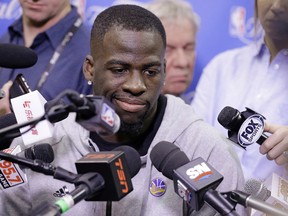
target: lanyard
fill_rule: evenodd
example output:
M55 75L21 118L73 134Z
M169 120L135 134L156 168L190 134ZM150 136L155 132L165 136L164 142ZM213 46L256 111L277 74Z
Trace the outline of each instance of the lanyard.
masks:
M82 20L79 16L66 34L62 41L57 47L55 51L45 69L41 76L40 81L39 79L38 83L36 87L36 90L40 91L40 90L43 86L49 75L50 74L59 58L68 42L70 41L74 34L79 28L82 23Z

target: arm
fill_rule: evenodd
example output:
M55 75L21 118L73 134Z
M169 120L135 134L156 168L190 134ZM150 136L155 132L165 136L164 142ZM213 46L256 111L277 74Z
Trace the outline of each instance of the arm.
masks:
M288 154L283 152L287 151L286 152L288 151L288 126L277 125L275 124L266 123L264 130L265 131L271 133L272 135L266 139L266 141L261 145L259 150L262 155L266 154L266 156L268 160L274 160L276 164L281 165L285 165L283 164L288 163Z

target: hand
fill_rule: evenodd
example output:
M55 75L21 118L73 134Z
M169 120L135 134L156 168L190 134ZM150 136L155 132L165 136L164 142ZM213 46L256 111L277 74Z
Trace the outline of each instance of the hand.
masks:
M282 165L288 162L288 126L279 125L267 123L265 125L264 131L267 132L271 133L270 137L267 138L260 147L260 153L264 155L265 153L268 160L274 160L276 164L281 165Z
M11 81L9 81L3 85L2 89L1 89L4 94L4 96L1 100L0 98L0 116L2 116L3 115L11 112L9 100L9 90L12 85L13 82Z

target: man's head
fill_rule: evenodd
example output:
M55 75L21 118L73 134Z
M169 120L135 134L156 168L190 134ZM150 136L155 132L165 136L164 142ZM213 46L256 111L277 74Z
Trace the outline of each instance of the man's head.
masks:
M84 74L87 80L93 81L93 89L95 95L103 95L116 106L116 111L120 117L121 121L121 127L120 131L127 133L138 133L143 131L143 127L150 125L155 115L157 107L157 101L163 85L165 77L165 55L166 37L164 28L159 19L153 14L144 8L134 5L117 5L107 9L98 15L93 25L91 32L91 55L88 55L84 64Z
M32 25L40 28L41 27L47 25L50 27L56 23L66 15L71 9L70 1L68 0L19 0L19 2L22 8L23 14L23 20L30 25Z
M195 50L196 42L196 35L199 25L199 17L193 10L189 3L181 0L156 0L148 4L146 8L152 12L158 17L159 17L163 24L167 35L167 44L166 55L167 63L165 85L163 88L163 93L167 93L179 96L187 90L191 83L193 78L195 61L196 54Z

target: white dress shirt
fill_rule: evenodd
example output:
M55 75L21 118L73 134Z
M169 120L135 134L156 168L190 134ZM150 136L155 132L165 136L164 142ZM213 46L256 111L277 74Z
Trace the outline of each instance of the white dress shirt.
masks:
M197 87L195 96L191 104L199 115L206 121L214 126L227 135L227 130L218 123L217 118L222 109L226 106L230 106L242 112L247 107L265 116L268 122L285 125L288 125L288 49L280 51L271 64L269 64L270 55L268 49L262 41L256 42L244 47L226 51L218 55L208 64L204 70ZM288 178L288 167L278 165L273 161L269 161L266 156L259 153L259 145L256 143L249 146L246 151L238 146L235 147L243 168L245 179L254 178L263 180L271 176L273 172L284 177Z

